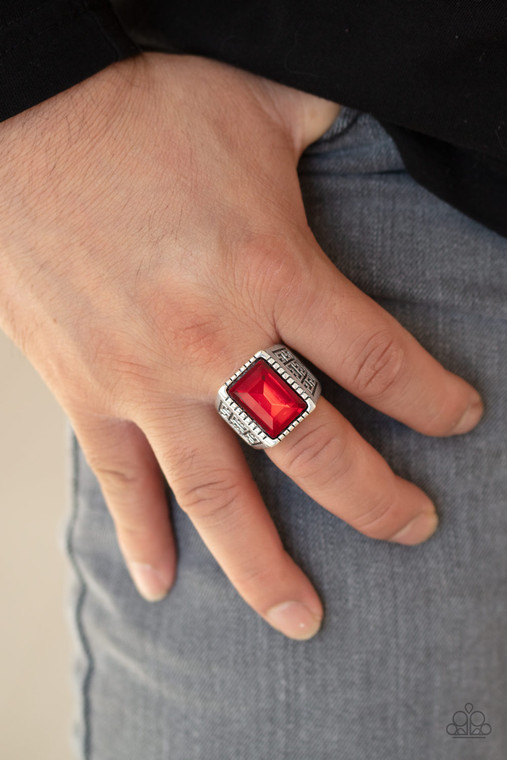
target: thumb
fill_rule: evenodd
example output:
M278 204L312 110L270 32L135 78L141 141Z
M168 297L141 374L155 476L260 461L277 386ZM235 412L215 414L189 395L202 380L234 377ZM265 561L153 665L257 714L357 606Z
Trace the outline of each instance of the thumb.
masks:
M313 94L261 77L255 76L258 92L262 92L262 101L268 107L268 111L282 122L286 130L290 135L295 150L297 161L306 148L322 136L329 128L340 113L341 105Z
M89 415L72 421L73 427L87 461L97 478L115 526L119 546L131 576L140 594L149 601L157 601L164 597L173 584L176 571L176 550L161 470L150 446L143 433L133 422L94 415Z
M302 113L301 128L299 150L299 155L312 143L319 139L331 126L341 111L341 106L336 103L302 91L298 91L300 96Z

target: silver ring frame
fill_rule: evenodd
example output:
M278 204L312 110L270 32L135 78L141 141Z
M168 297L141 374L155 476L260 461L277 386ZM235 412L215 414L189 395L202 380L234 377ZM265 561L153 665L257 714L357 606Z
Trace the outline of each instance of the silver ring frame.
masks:
M269 448L275 446L284 438L314 410L321 392L321 384L317 379L286 345L276 344L269 348L259 350L228 379L219 389L216 399L216 408L221 417L226 421L245 442L254 448ZM234 382L259 358L264 359L284 380L290 387L298 393L306 404L306 409L286 428L275 438L271 438L247 412L228 395L228 387Z

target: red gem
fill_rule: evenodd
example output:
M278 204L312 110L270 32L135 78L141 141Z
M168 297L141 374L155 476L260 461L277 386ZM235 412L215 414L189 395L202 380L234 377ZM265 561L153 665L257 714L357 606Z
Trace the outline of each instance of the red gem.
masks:
M258 359L235 381L228 387L228 393L239 406L247 412L270 437L277 438L307 407L306 403L296 391L263 359Z

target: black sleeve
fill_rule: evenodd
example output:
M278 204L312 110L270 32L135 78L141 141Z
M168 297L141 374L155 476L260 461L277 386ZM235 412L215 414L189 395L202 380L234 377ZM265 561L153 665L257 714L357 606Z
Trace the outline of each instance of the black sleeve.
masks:
M206 56L374 115L395 141L409 173L424 187L454 207L507 238L507 14L505 3L474 0L270 0L101 0L0 0L0 120L9 118L96 73L112 63L147 49Z
M269 0L110 0L132 38L143 48L174 51L211 57L293 87L372 114L393 138L409 173L426 189L473 219L507 238L507 3L478 0Z
M0 120L4 120L82 81L114 62L136 54L139 50L125 32L107 0L0 0Z

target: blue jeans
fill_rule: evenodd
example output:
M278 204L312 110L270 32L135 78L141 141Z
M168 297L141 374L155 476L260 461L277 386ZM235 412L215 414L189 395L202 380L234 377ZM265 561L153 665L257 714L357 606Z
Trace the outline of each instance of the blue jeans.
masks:
M317 370L325 396L384 457L396 473L422 487L435 502L442 521L436 535L425 544L411 548L367 538L319 506L272 464L265 454L242 445L256 481L289 553L309 576L323 600L326 616L321 630L311 641L292 641L270 627L239 597L168 488L167 493L179 554L177 581L165 600L151 605L139 596L124 566L101 492L72 432L73 502L66 529L68 553L73 570L71 597L75 637L75 685L80 699L74 737L79 757L88 760L413 760L503 760L507 755L507 418L507 241L456 211L423 189L407 174L393 142L372 116L345 107L327 132L304 152L298 168L309 224L326 254L348 278L390 312L447 368L468 380L483 396L487 411L476 429L462 437L426 437L365 404Z

